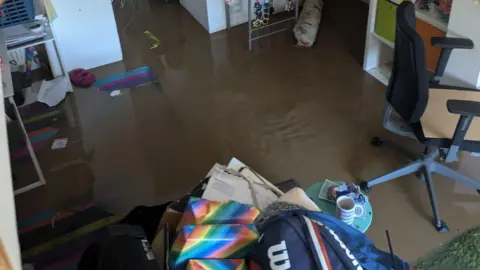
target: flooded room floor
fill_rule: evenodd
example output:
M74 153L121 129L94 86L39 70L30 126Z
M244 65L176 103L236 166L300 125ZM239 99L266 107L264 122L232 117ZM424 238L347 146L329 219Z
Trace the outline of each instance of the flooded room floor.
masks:
M74 121L65 121L60 132L71 141L73 146L55 154L41 153L39 158L47 180L47 185L16 197L17 209L20 216L47 210L65 211L81 202L94 200L114 214L126 213L136 205L152 205L179 198L199 182L216 162L224 164L233 156L250 165L273 183L294 178L305 188L322 179L353 181L367 180L401 167L409 161L387 147L375 148L370 145L370 138L375 135L386 137L418 153L423 149L413 141L388 133L382 126L384 86L362 70L362 63L368 6L359 0L329 0L325 3L323 18L316 45L309 49L294 48L291 31L256 42L252 52L248 51L246 24L211 36L177 2L139 1L136 6L127 5L115 11L125 61L96 69L99 78L145 65L151 66L159 79L160 86L148 85L121 92L122 96L112 97L95 89L77 89L66 101ZM431 224L431 211L424 183L412 175L375 187L369 195L373 206L373 223L367 234L381 249L388 249L384 231L389 229L396 254L409 261L415 260L459 233L480 223L480 198L476 192L439 176L434 177L442 218L450 225L451 233L438 234ZM465 154L455 168L464 173L479 177L476 167L479 161ZM151 40L143 34L148 30L162 41L158 48L150 50Z

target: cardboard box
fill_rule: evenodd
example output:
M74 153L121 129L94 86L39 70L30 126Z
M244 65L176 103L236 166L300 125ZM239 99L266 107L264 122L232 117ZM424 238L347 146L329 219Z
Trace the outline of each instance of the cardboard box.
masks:
M175 235L175 230L182 216L182 213L177 212L169 208L168 207L159 223L155 238L154 239L151 246L156 259L161 270L168 270L168 255L170 252L170 239L174 239Z
M167 270L169 269L168 264L168 255L170 251L170 239L168 227L168 224L166 224L160 228L157 232L157 235L154 240L151 246L153 252L157 262L160 269L161 270Z

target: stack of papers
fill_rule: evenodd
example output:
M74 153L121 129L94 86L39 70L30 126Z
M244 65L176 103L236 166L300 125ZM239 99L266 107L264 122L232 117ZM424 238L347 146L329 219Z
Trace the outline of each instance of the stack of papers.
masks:
M320 190L318 197L318 198L334 204L335 204L335 201L328 198L328 191L330 187L335 187L345 183L346 182L341 182L339 183L326 179Z
M3 29L7 47L12 47L21 44L29 42L35 40L44 38L48 34L45 32L45 28L41 22L35 22L19 25L14 26ZM31 28L37 25L41 25L36 28L32 30Z
M271 183L236 158L232 158L227 167L216 164L206 177L210 177L209 181L203 194L202 198L214 201L222 201L233 200L245 204L253 205L262 210L275 201L277 201L283 193Z

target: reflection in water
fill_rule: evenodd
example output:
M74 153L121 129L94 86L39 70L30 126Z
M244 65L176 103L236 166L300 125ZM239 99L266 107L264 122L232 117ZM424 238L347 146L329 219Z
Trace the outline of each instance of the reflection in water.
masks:
M94 156L94 150L90 150L85 147L82 136L82 130L81 123L75 103L75 97L71 94L67 99L55 108L51 108L59 113L53 118L42 117L42 113L36 114L35 121L30 122L26 127L34 127L38 128L44 126L51 127L58 131L53 137L45 141L45 145L40 148L36 152L42 170L47 181L47 185L40 187L16 197L17 213L21 216L41 211L52 210L60 211L69 209L76 206L80 203L93 200L93 189L95 177L90 167L90 164ZM36 179L34 167L29 163L21 160L17 163L12 161L12 168L20 182L28 181L28 179ZM58 150L51 150L51 144L54 138L68 138L68 142L66 147ZM34 104L29 106L31 108L38 104Z

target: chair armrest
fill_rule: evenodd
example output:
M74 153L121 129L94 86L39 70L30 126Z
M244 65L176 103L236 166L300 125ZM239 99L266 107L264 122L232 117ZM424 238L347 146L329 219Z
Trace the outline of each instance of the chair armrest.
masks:
M438 46L442 48L440 56L437 65L434 76L432 80L435 84L439 84L441 78L444 74L450 56L453 49L474 49L474 44L472 40L463 38L439 37L431 37L431 44L434 46Z
M464 100L447 100L447 108L450 113L456 114L460 115L452 140L452 142L445 157L445 162L450 163L458 160L457 154L471 124L474 117L480 116L480 102Z
M442 84L438 83L434 81L430 81L429 84L429 88L432 89L451 90L470 91L476 92L480 92L480 90L472 87L463 87L450 85Z
M457 114L464 116L470 116L479 117L480 115L480 102L465 100L448 100L447 103L447 108L450 113Z
M472 49L474 48L474 44L472 40L464 38L460 38L442 37L432 37L431 40L431 45L436 46L438 46L442 48L461 49Z

